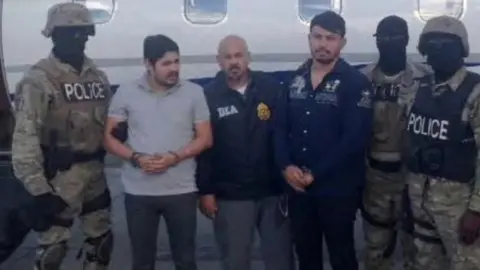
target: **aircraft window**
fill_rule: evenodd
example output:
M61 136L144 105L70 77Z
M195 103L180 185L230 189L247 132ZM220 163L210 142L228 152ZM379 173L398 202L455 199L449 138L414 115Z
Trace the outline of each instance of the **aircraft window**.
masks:
M193 24L199 24L210 25L219 23L226 19L227 13L227 0L184 0L184 15L186 20Z
M466 6L466 0L416 0L417 4L417 9L415 13L420 20L426 21L433 17L443 15L454 17L458 19L462 18L465 12Z
M316 15L328 10L331 10L340 14L342 10L342 0L298 0L298 16L303 23L309 24L312 18Z
M75 3L79 3L85 5L89 9L95 24L103 24L109 22L112 18L116 8L116 0L71 0Z

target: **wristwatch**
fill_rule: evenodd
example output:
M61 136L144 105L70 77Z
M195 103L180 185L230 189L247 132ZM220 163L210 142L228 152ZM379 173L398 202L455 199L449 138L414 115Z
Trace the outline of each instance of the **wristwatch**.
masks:
M140 167L139 160L138 162L138 158L142 156L144 154L137 152L133 152L130 158L129 159L130 164L134 167Z

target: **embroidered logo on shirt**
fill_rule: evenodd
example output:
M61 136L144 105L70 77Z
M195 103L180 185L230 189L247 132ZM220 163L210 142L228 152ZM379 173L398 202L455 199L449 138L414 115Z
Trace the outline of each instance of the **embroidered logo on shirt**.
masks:
M300 76L296 76L293 80L291 84L289 86L289 97L295 99L305 99L307 96L307 92L305 91L306 83L304 77Z
M324 91L331 93L337 92L336 91L337 89L340 84L340 80L336 79L338 80L330 81L328 81L325 86Z
M358 107L361 107L369 109L372 108L372 94L370 90L368 89L363 89L361 93L361 98L359 102L357 104Z

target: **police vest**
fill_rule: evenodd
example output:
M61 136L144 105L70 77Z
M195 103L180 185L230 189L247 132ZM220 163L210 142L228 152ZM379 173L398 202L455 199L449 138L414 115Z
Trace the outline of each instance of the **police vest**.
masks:
M405 124L402 117L403 106L399 99L402 99L404 95L414 94L414 89L412 88L413 80L413 75L408 72L389 82L380 78L373 78L374 96L374 121L372 142L370 148L371 152L384 153L401 153L401 138L402 130Z
M442 178L462 182L469 182L475 175L476 145L473 132L469 124L461 119L463 109L468 98L473 89L480 81L480 75L468 72L464 80L455 92L447 90L439 96L432 96L432 80L426 77L421 80L421 85L417 93L415 101L408 116L407 131L407 147L406 160L408 169L414 173L419 173L438 178Z
M32 67L40 69L46 73L48 81L52 87L48 92L50 98L48 110L42 131L41 138L41 144L46 147L52 146L51 134L53 130L57 135L55 141L56 146L63 147L69 147L73 152L89 153L93 153L97 151L102 147L104 124L106 116L106 112L111 95L108 81L101 71L91 68L85 71L80 75L59 70L51 60L47 59L43 59Z

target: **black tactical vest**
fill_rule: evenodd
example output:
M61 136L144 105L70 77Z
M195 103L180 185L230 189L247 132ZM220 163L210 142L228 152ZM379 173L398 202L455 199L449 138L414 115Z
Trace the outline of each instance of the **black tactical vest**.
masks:
M447 90L438 96L432 96L432 79L428 77L421 79L420 86L408 117L407 132L407 167L411 172L424 174L432 177L441 178L462 182L468 182L475 177L475 166L477 151L473 132L468 122L462 121L461 116L466 102L475 85L480 83L480 75L468 72L462 83L455 91Z

